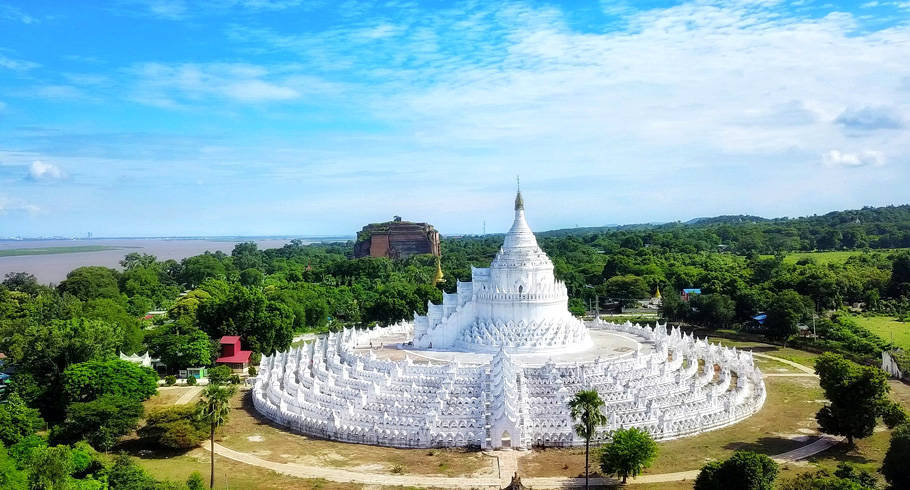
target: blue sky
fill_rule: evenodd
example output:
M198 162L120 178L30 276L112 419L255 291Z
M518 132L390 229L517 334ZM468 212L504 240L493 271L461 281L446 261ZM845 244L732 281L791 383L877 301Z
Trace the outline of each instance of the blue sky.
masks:
M903 204L910 200L910 1L832 2L793 1L601 2L467 2L236 0L0 1L0 236L77 235L113 236L263 234L352 234L365 223L397 216L434 223L445 234L506 230L510 221L515 175L520 173L530 224L536 229L674 220L723 214L797 216L868 205Z

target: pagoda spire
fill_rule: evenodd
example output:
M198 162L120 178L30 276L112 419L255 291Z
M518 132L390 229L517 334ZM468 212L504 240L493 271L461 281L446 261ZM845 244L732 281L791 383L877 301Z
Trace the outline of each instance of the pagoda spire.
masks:
M515 211L524 210L524 205L522 196L520 190L520 177L516 175L517 185L517 192L515 200Z

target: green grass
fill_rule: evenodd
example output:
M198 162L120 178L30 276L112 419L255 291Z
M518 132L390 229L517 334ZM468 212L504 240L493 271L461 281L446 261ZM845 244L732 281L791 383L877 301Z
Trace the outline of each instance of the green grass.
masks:
M42 255L62 254L88 252L94 252L110 250L116 250L130 248L140 248L137 247L103 246L101 245L89 245L85 246L54 247L38 248L25 248L0 250L0 257L15 256Z
M887 316L862 316L854 315L852 317L859 325L868 329L881 338L889 342L893 341L895 345L906 350L910 350L910 323L899 322L896 318Z
M810 258L820 265L835 264L843 264L852 256L861 255L865 253L889 253L903 249L876 249L868 252L860 250L838 251L804 252L792 252L787 254L784 259L784 263L793 264L804 258ZM766 258L773 257L772 255L763 255L762 257Z

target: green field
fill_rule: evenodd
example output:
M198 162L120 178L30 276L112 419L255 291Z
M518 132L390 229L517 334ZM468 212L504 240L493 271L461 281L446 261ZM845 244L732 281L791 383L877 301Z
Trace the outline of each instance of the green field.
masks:
M39 248L22 248L16 249L0 250L0 257L15 256L41 255L62 254L86 252L94 252L110 250L115 250L129 248L139 248L137 247L123 247L113 246L89 245L87 246L53 247Z
M790 264L794 264L800 260L806 258L814 259L816 263L821 265L832 264L842 264L846 262L849 257L866 253L881 253L885 254L904 249L876 249L867 252L860 250L838 251L802 252L792 252L787 254L784 259L784 263ZM764 254L761 258L771 258L773 255Z
M868 329L883 339L891 342L893 337L893 343L897 346L910 351L910 323L898 322L895 317L881 316L853 316L853 318L859 325Z

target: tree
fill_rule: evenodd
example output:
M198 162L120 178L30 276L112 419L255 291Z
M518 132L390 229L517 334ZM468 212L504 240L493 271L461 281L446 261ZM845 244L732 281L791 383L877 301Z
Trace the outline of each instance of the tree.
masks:
M213 368L208 371L208 378L210 384L221 385L228 384L233 373L230 367L224 365L220 365Z
M607 421L606 416L602 413L602 408L605 404L596 390L581 390L575 394L573 398L569 401L570 412L573 419L576 423L574 429L577 435L585 440L585 487L588 488L589 482L589 456L590 440L595 436L598 426L604 425Z
M214 384L209 384L203 392L202 399L197 403L198 417L206 423L209 427L211 467L210 468L210 488L214 488L214 463L215 459L214 442L215 430L227 421L230 410L230 399L234 395L236 387L232 386L221 386Z
M78 318L67 320L53 320L48 323L11 324L5 327L0 322L0 351L5 352L18 369L14 382L14 389L21 394L27 403L39 409L46 420L55 421L62 418L65 406L60 403L59 395L62 390L62 373L72 364L115 356L117 346L121 344L122 336L119 327L101 321Z
M68 274L66 279L58 285L58 290L62 293L69 293L83 301L98 298L120 298L120 292L118 284L119 278L118 272L113 269L97 266L76 268Z
M97 449L107 451L111 449L120 437L128 433L137 427L139 419L143 413L143 405L134 398L107 394L91 401L73 403L69 405L66 417L60 426L55 427L51 439L63 442L73 442L84 439Z
M90 401L107 394L132 398L141 401L146 400L157 393L157 374L152 370L134 363L118 359L94 360L76 364L70 366L63 372L63 390L68 402L79 402Z
M158 490L159 486L157 482L151 477L126 454L120 454L115 459L113 465L107 470L108 484L111 489L148 490Z
M633 427L629 429L617 429L612 436L612 442L604 447L601 453L601 468L605 474L616 474L622 478L622 483L626 484L628 476L637 476L643 469L649 467L656 457L658 449L657 445L647 432Z
M255 286L259 286L263 280L263 276L262 272L257 269L253 268L248 268L241 271L239 279L241 284L246 287Z
M260 289L251 290L238 285L232 285L230 292L224 297L215 297L200 304L197 314L197 319L201 327L213 338L219 338L225 335L239 335L254 351L267 354L286 349L290 346L293 336L293 314L285 305L268 299Z
M155 266L158 258L154 255L136 252L132 252L125 255L123 259L119 263L127 272L138 268L149 268Z
M239 270L254 269L262 267L262 252L258 250L256 242L243 242L235 245L231 254L233 261L235 267Z
M33 489L65 490L69 487L68 481L74 469L70 448L64 445L59 445L52 447L40 447L33 452L29 462L29 487Z
M176 286L162 282L162 278L169 280L158 267L153 265L145 267L138 266L124 272L121 281L121 290L132 299L139 297L145 298L154 306L162 305L174 298L178 292ZM137 315L144 314L147 310L142 309L132 311Z
M748 451L737 451L728 459L722 462L710 462L702 468L695 482L694 490L724 490L728 489L749 490L771 490L778 472L778 465L768 456Z
M906 294L910 291L910 253L904 251L903 253L897 254L893 260L891 277L889 283L890 291L896 296Z
M872 434L878 418L887 404L886 396L888 392L887 375L878 368L857 365L840 355L828 352L818 357L815 362L815 372L830 404L820 409L816 417L822 431L830 434L847 436L848 443L852 446L855 438L863 438Z
M158 358L167 366L170 371L192 367L209 366L212 361L212 341L206 333L195 327L181 327L178 322L160 326L148 332L145 338L145 342L152 355Z
M896 428L892 433L888 450L883 461L883 465L880 471L888 482L894 488L910 488L910 456L910 423L904 423Z
M682 301L680 297L671 291L669 291L662 296L660 311L662 317L667 320L672 321L685 321L691 312L691 306L686 302Z
M37 294L41 289L41 287L34 275L24 272L10 272L5 275L2 285L12 291L17 291L32 295Z
M690 300L692 308L697 311L696 317L707 326L713 328L723 328L729 326L735 315L735 303L728 296L721 294L704 294L700 295L696 295Z
M768 306L767 317L765 324L768 330L767 335L772 338L781 339L786 339L792 335L798 333L797 325L804 316L806 311L806 305L799 293L792 290L786 290L775 295Z
M82 306L82 311L80 316L89 319L99 320L112 325L120 332L122 339L116 347L119 351L130 354L137 353L142 347L143 333L137 315L131 314L120 300L108 298L97 298L85 302ZM143 308L142 313L149 310Z
M12 490L25 490L27 488L27 474L20 469L15 458L11 457L8 452L6 447L0 441L0 488Z
M650 292L647 283L640 277L632 275L624 275L608 278L603 285L598 287L600 294L607 298L620 302L625 307L632 306L640 299L646 299L650 297Z
M9 446L14 445L24 438L33 434L39 430L44 426L44 422L41 418L38 410L28 407L18 393L13 392L6 398L6 403L0 404L0 443Z
M225 278L227 271L223 261L215 254L208 252L192 257L185 258L182 262L181 282L188 288L194 288L202 284L205 280L210 278L221 279Z

